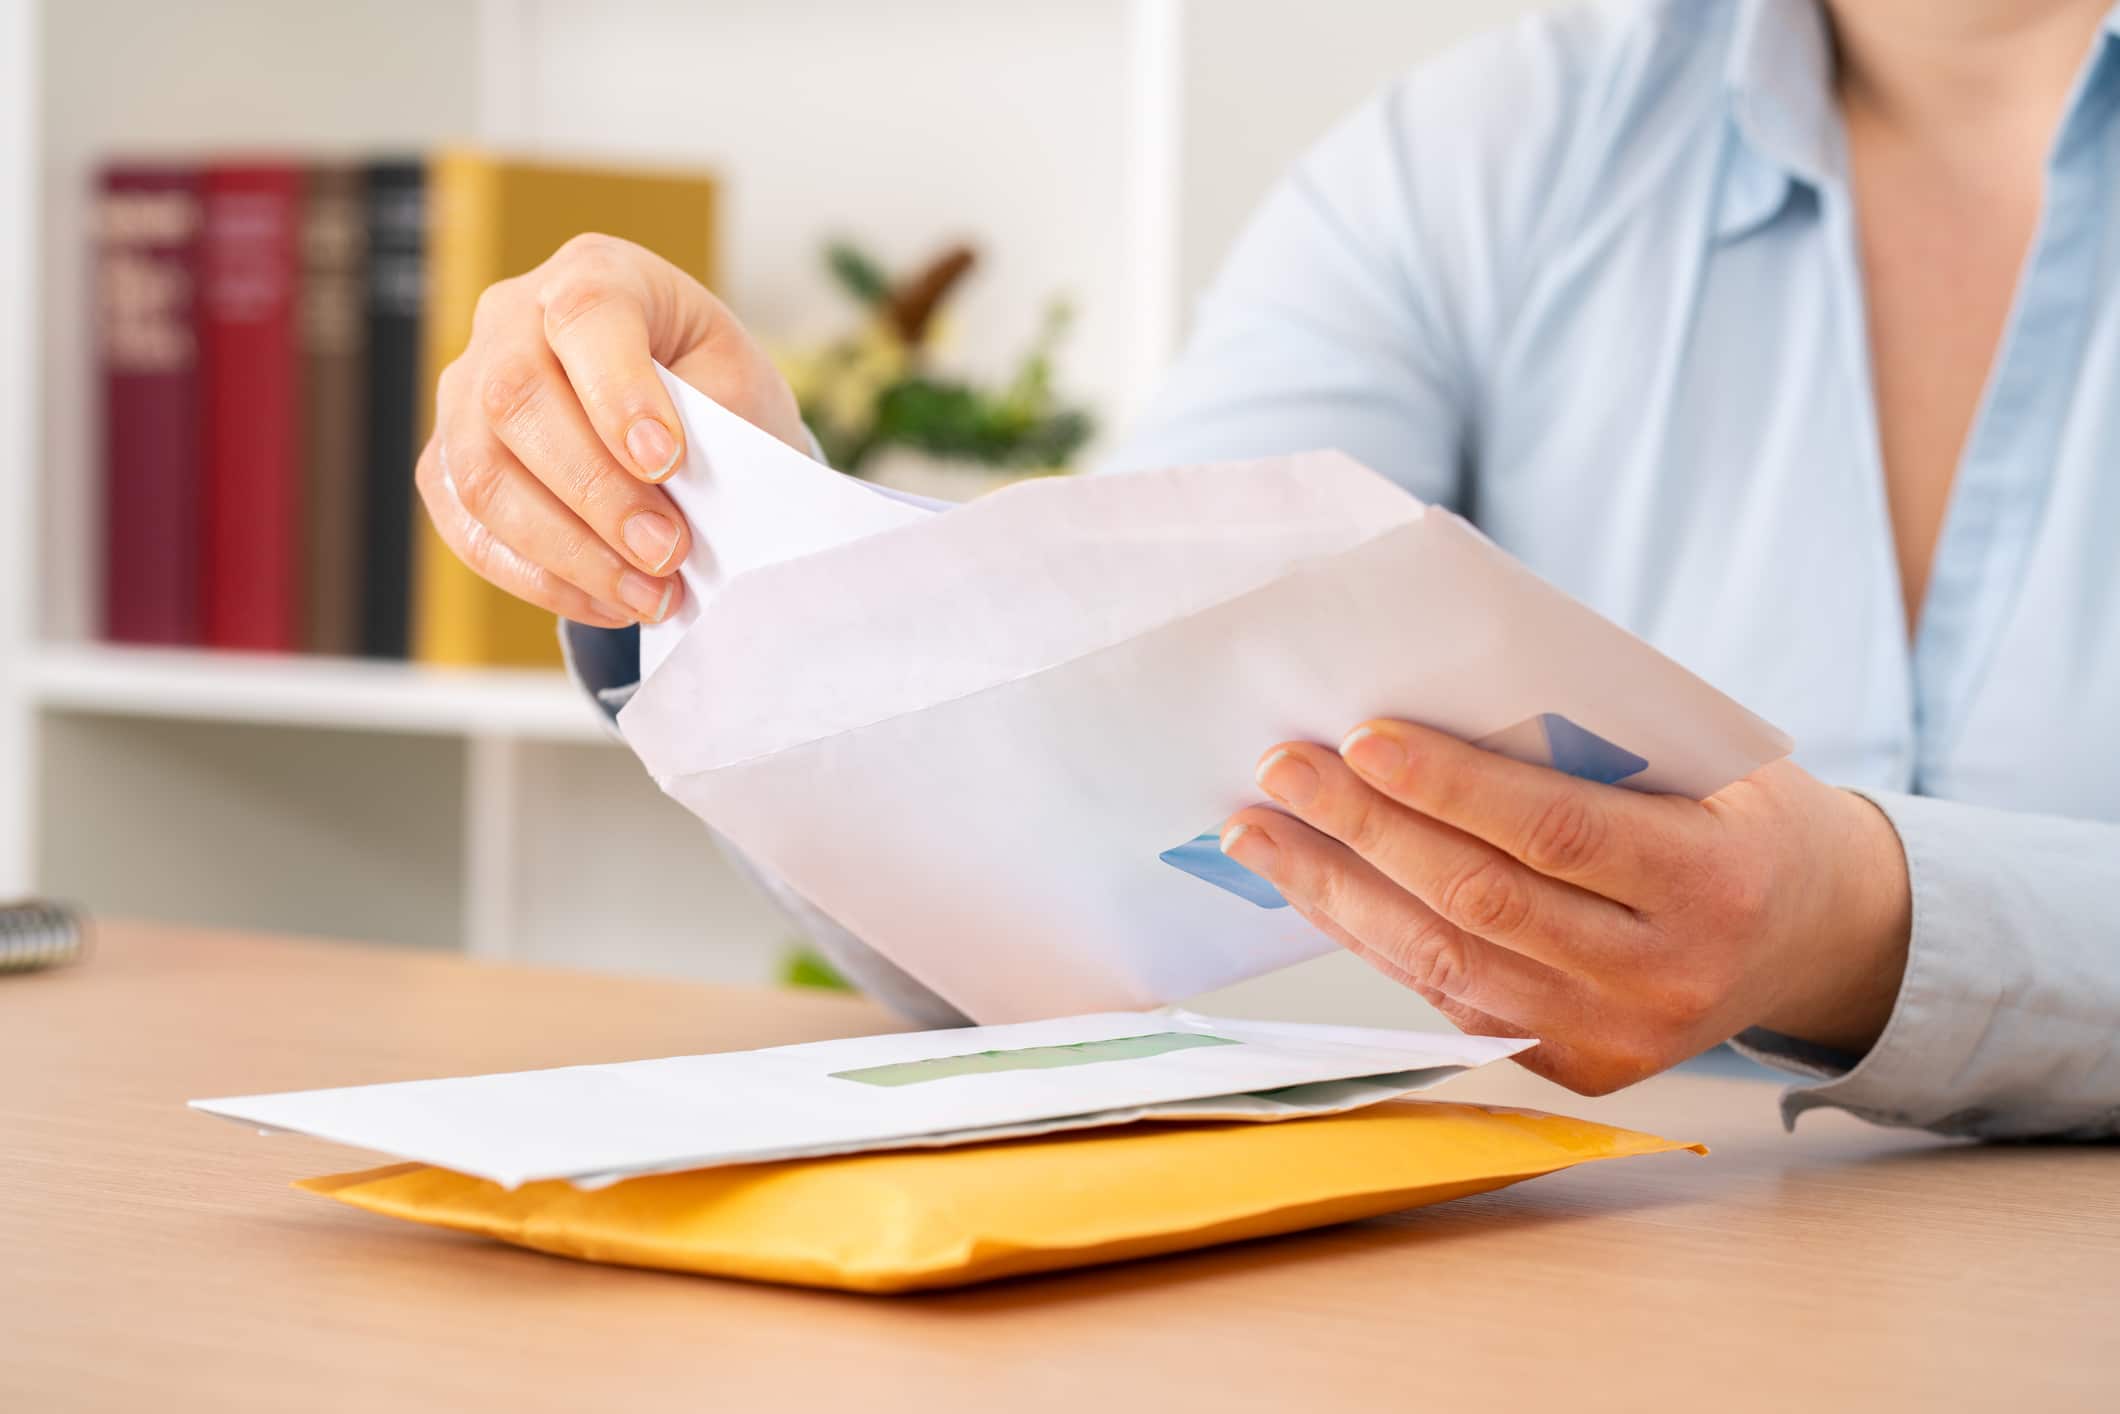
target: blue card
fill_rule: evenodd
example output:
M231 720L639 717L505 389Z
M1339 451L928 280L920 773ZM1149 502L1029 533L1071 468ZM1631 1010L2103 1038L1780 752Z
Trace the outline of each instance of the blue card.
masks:
M1261 907L1269 909L1287 907L1287 901L1271 883L1243 866L1221 851L1217 833L1206 832L1181 845L1162 852L1158 858L1178 869Z

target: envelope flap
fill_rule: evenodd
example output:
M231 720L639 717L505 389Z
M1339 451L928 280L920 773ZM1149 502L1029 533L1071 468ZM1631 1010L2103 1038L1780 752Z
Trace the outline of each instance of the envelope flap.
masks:
M653 674L724 585L748 571L929 517L933 510L885 495L869 484L830 469L724 408L658 365L657 370L684 425L686 458L665 489L692 530L692 545L679 573L686 593L666 620L642 627L640 646L642 675Z
M719 585L681 641L620 716L625 736L659 781L727 765L959 698L1068 662L1251 590L1305 561L1336 553L1422 516L1422 504L1344 454L1326 451L1240 463L1020 483L965 506L746 571Z

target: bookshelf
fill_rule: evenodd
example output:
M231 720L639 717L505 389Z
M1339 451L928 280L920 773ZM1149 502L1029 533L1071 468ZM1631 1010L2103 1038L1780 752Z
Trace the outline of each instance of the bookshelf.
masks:
M768 338L806 338L843 317L815 265L824 238L851 231L897 262L968 235L988 257L954 316L953 357L988 368L1013 353L1046 297L1065 291L1081 311L1060 368L1063 382L1121 428L1174 350L1186 309L1257 194L1330 119L1425 51L1526 8L1528 0L1315 0L1297 26L1277 0L1038 0L1002 7L924 0L879 7L862 0L615 0L591 8L545 0L389 0L340 8L213 0L173 8L143 0L18 0L0 6L0 888L68 893L102 911L340 935L579 965L751 981L771 975L788 929L717 856L695 821L661 797L571 687L552 674L438 671L402 664L123 649L97 643L97 452L86 233L88 175L106 154L201 150L416 151L452 139L541 154L708 166L725 182L724 293Z

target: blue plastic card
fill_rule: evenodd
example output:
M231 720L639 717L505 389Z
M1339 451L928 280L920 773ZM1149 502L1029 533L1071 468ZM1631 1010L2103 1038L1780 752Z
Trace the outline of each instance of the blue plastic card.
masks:
M1650 762L1557 713L1548 712L1523 721L1477 741L1473 744L1528 763L1548 766L1572 776L1605 784L1617 784L1647 769Z
M1158 858L1178 869L1261 907L1269 909L1287 907L1287 901L1271 883L1243 866L1221 850L1218 835L1210 830L1185 843L1161 853Z

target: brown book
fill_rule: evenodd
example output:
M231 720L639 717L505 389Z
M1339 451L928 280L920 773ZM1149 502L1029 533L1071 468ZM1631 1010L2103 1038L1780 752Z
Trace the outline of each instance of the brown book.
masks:
M365 220L363 178L359 167L321 165L304 172L300 254L299 325L302 371L302 442L306 521L303 534L303 646L311 652L348 655L359 653L362 598L363 479L365 460Z

